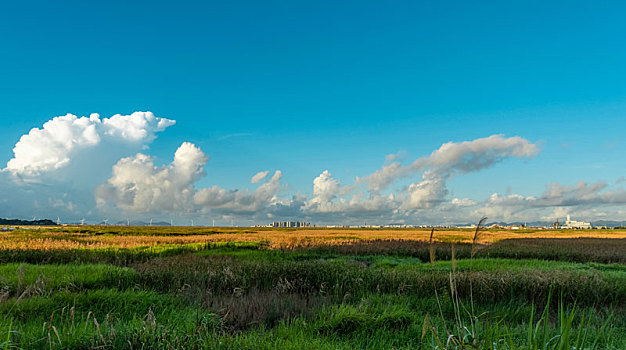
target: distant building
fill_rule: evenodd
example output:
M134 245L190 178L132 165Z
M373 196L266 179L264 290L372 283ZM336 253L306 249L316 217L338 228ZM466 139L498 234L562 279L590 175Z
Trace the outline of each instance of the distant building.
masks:
M458 228L463 229L474 229L476 228L476 224L469 224L471 225L459 226L458 227Z
M307 222L303 222L285 221L280 221L282 222L275 221L270 224L269 227L284 228L295 228L312 227L311 223Z
M592 228L591 223L587 222L571 220L570 215L567 215L567 219L565 225L561 226L561 228L568 229L590 229Z

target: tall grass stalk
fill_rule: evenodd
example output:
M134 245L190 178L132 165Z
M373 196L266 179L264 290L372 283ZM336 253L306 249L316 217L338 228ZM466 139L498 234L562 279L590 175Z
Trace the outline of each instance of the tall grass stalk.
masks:
M449 272L449 286L454 315L454 321L456 329L456 334L452 334L448 329L446 325L446 321L443 315L441 304L436 285L434 264L436 259L436 249L433 243L434 228L430 234L429 246L430 260L434 291L438 306L440 315L447 335L446 348L460 346L464 348L476 348L479 346L478 327L478 317L475 312L473 294L472 277L469 278L470 300L470 311L464 306L458 293L456 277L456 248L454 243L451 244L451 262L452 268ZM487 219L488 218L484 217L478 222L473 236L471 245L470 264L470 272L474 270L472 263L478 241L480 237L480 231ZM470 329L465 326L463 320L463 311L467 314L470 319ZM439 336L434 333L437 339ZM426 325L427 318L424 320ZM435 327L432 327L435 333Z
M436 248L433 243L433 239L435 230L433 227L430 234L429 245L429 250L431 269L431 274L434 291L436 298L439 313L441 318L444 323L444 327L446 334L450 334L445 323L445 317L444 319L442 308L437 289L437 286L435 278L435 272L434 265L436 257ZM434 327L431 327L435 333L436 338L440 340L439 336L436 332ZM425 324L428 317L426 314L425 319Z
M470 272L473 271L473 260L475 255L476 247L479 239L480 231L487 219L487 217L482 217L479 221L476 227L474 235L472 241L471 245L470 262ZM473 294L473 289L472 278L470 278L470 282L469 284L470 290L471 322L472 331L475 338L477 329L476 325L477 321L474 305Z

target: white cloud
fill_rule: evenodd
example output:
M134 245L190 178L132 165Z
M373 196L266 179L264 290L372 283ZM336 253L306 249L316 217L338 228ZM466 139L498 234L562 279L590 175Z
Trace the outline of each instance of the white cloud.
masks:
M29 133L22 136L13 149L14 157L8 161L7 166L4 170L20 176L35 176L67 166L78 152L99 145L105 138L115 142L146 143L153 140L156 132L162 131L174 124L174 120L156 117L150 112L136 112L130 115L115 115L109 118L100 119L99 114L92 114L88 117L80 117L70 114L56 117L44 123L43 128L32 128Z
M407 167L396 166L395 171L380 172L378 177L366 178L371 190L378 191L386 186L397 178L406 176L419 170L423 171L421 181L409 185L408 190L409 195L402 206L403 210L432 208L444 202L448 192L446 186L448 180L457 174L476 172L489 167L508 158L530 158L536 155L539 151L538 147L527 140L519 137L506 138L501 135L493 135L489 137L457 143L451 142L445 143L428 157L420 158Z
M207 212L217 212L227 215L234 213L254 213L258 211L266 213L274 206L289 205L289 201L281 200L277 195L283 188L281 183L282 173L279 169L268 179L269 171L263 171L254 175L251 181L260 185L253 191L221 188L217 186L196 190L195 184L204 176L204 167L208 161L208 157L201 149L186 141L177 150L171 163L163 166L156 166L152 157L141 153L120 159L112 168L112 175L105 184L97 188L96 197L98 205L102 210L111 211L116 208L137 213L179 213L198 214Z
M435 207L444 201L444 199L448 192L446 188L446 179L433 171L426 171L422 176L422 181L410 184L408 190L409 195L402 205L402 209L426 209Z
M601 181L594 183L589 183L582 181L572 185L564 185L556 183L551 183L540 196L524 196L517 194L502 195L494 193L477 206L471 213L476 216L486 215L491 218L503 220L553 220L558 217L562 217L568 214L576 215L587 220L602 218L611 214L618 216L616 209L626 204L626 192L623 188L609 189L607 184Z
M257 183L264 179L269 175L270 171L269 170L267 171L261 171L254 175L251 179L251 183Z
M339 180L333 178L331 173L327 170L325 170L313 180L313 197L301 208L306 212L329 212L344 211L349 209L349 202L343 198L339 198L351 193L354 187L342 186Z
M408 152L405 150L401 150L394 154L389 154L385 156L385 164L388 164L393 162L400 161L404 159L408 156Z
M260 185L255 191L251 192L244 190L228 190L215 186L199 190L194 197L194 202L196 205L206 209L216 209L222 211L227 210L235 212L244 212L267 211L273 206L285 203L278 198L277 194L281 188L282 171L276 170L270 179Z
M314 184L313 191L314 197L311 202L327 202L332 200L340 194L340 182L332 177L332 174L328 170L324 170L319 176L314 179L313 184Z
M539 152L538 146L520 137L512 137L506 138L502 135L493 135L488 137L459 143L451 142L445 143L427 157L418 158L406 167L396 161L384 166L371 175L357 179L357 182L366 183L370 192L380 192L399 179L410 177L416 173L428 170L430 173L425 181L432 182L434 177L448 178L456 173L464 173L475 172L493 165L507 158L513 157L520 158L531 158ZM428 184L416 187L420 189ZM387 158L388 161L396 157Z
M537 197L533 196L522 196L517 194L503 195L495 193L485 200L485 205L491 206L510 207L517 207L521 210L535 208L558 207L588 206L592 207L605 205L626 204L626 190L619 188L612 190L608 190L607 184L601 181L594 183L589 183L581 181L573 185L563 185L556 183L551 183L541 195Z
M332 178L327 170L314 180L314 197L310 199L304 209L310 212L334 212L369 209L375 211L399 209L408 212L435 208L447 201L447 181L457 174L476 172L489 167L507 158L531 158L539 152L538 146L520 137L505 138L501 135L494 135L489 137L457 143L451 142L446 143L426 157L419 158L405 167L397 159L401 158L397 155L387 156L385 165L379 170L365 177L355 179L357 184L366 184L369 195L356 194L350 199L341 197L356 190L354 186L340 186L338 181ZM380 195L382 191L398 180L411 177L421 172L421 181L410 183L405 190L395 195ZM462 202L451 203L457 206L470 206L470 198Z
M468 172L474 172L490 166L509 157L524 158L531 158L538 154L539 150L538 146L520 137L512 137L506 138L502 135L493 135L488 137L459 143L449 142L444 144L430 155L429 160L429 164L433 167L438 168L449 169L449 171Z
M477 201L467 198L461 198L463 199L458 198L454 198L453 200L452 198L451 204L458 207L469 207L477 205L478 203Z
M104 134L130 141L152 141L155 132L164 130L168 127L174 125L176 121L162 118L155 117L152 112L136 112L130 115L123 115L117 114L109 118L105 118L101 121L104 128Z
M421 170L425 169L426 165L426 160L421 158L416 160L408 166L403 166L399 161L393 161L392 163L385 165L374 173L362 178L357 177L356 182L359 183L366 183L370 192L377 193L385 189L394 182L402 178L406 178Z
M539 199L539 203L544 206L562 206L585 205L616 204L626 204L626 192L622 187L614 190L607 190L608 186L605 182L601 181L594 183L589 183L581 181L573 185L561 185L557 183L552 183L546 190Z
M194 184L204 175L203 168L209 159L201 149L190 143L185 142L176 151L173 162L169 165L159 167L155 165L152 157L140 153L134 156L121 159L118 163L113 166L113 176L108 180L108 184L99 187L96 194L99 205L103 206L107 203L112 203L125 210L131 210L137 212L160 211L173 211L186 212L193 211L193 197L195 193Z

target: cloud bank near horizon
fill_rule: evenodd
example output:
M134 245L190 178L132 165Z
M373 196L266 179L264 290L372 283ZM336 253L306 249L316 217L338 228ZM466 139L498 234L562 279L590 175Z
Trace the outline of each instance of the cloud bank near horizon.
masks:
M626 213L621 207L626 201L626 191L618 186L620 182L610 185L604 182L589 183L582 181L572 185L552 183L538 196L493 193L485 199L451 197L448 182L456 177L479 172L506 161L531 159L541 152L538 145L518 136L495 135L461 142L446 142L429 154L404 164L406 152L388 155L380 169L344 185L327 169L312 179L311 195L291 194L282 170L261 169L250 177L249 188L202 187L197 184L205 177L210 156L191 142L183 142L175 152L172 161L165 165L157 165L153 156L146 153L146 146L176 121L155 116L150 112L136 112L129 115L117 115L101 119L97 113L84 118L69 114L51 119L40 128L35 128L21 137L14 147L14 155L0 173L0 190L7 194L0 202L0 210L19 214L33 208L53 216L62 215L74 218L85 216L102 216L122 218L129 216L171 217L176 216L247 220L251 222L263 222L273 219L304 219L321 223L403 222L410 223L444 223L474 221L476 217L487 215L493 221L532 220L551 220L569 213L595 219L622 217ZM88 161L95 156L106 161L96 171L102 178L82 174L76 169L91 169Z

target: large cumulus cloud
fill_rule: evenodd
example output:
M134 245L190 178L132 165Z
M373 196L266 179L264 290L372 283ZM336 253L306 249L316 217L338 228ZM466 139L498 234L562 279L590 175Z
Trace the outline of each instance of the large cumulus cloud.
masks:
M100 144L107 139L113 142L147 143L153 140L156 132L162 131L174 124L174 120L156 117L152 112L136 112L129 115L115 115L109 118L101 119L99 115L94 113L87 117L78 117L71 114L55 117L47 122L40 128L32 128L29 133L22 136L13 149L14 157L9 160L4 170L20 176L35 176L67 166L75 155L82 150L92 148Z
M268 171L260 172L252 177L251 182L261 184L253 191L234 189L226 189L216 186L198 189L195 184L205 175L204 168L209 158L202 150L193 144L184 142L175 153L173 161L169 165L155 166L153 157L140 153L120 160L113 167L113 174L104 185L97 188L96 195L99 206L103 208L114 207L138 213L197 213L211 211L221 213L244 213L267 212L274 205L283 203L276 194L281 190L282 171L278 170L267 180Z
M193 210L192 198L195 193L194 185L204 174L203 168L209 158L195 145L185 142L178 149L171 164L159 167L155 165L152 157L140 153L134 156L123 158L113 166L113 174L106 185L100 186L96 192L98 204L103 207L106 203L113 203L124 210L131 210L137 212L149 212L174 211L187 212Z
M174 124L174 120L157 117L152 112L136 112L128 115L118 114L108 118L102 118L97 114L92 114L88 117L80 117L70 114L52 118L39 127L33 129L19 138L14 147L14 153L0 173L0 192L3 198L0 202L0 210L3 216L30 218L34 216L55 218L59 216L64 220L75 220L84 217L95 219L102 216L96 208L94 188L109 177L112 165L120 159L148 147L158 134Z

